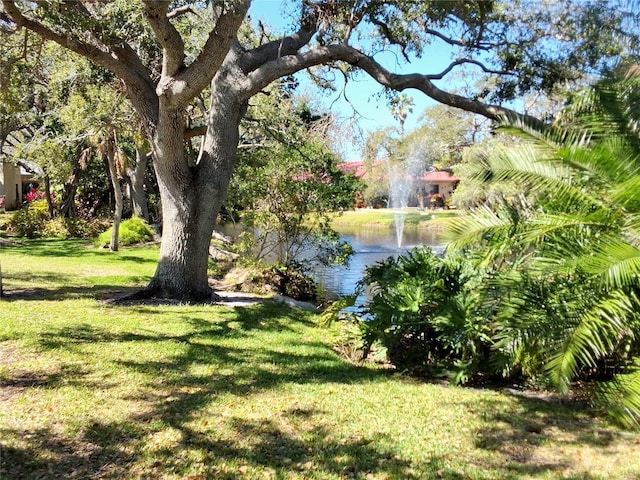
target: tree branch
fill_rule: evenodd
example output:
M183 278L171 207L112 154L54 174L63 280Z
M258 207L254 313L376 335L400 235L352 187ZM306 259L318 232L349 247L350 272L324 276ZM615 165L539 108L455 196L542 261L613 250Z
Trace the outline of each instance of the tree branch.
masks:
M171 93L164 89L163 93L171 94L176 105L185 105L208 85L222 64L236 37L237 31L245 17L250 4L252 0L243 0L239 3L235 3L231 10L223 12L218 19L215 26L210 33L200 53L192 64L180 72L171 80L172 86Z
M459 95L447 92L435 86L427 75L414 73L401 75L392 73L371 58L352 48L341 45L330 46L337 58L365 71L383 86L399 91L412 88L420 91L440 103L478 114L490 119L497 120L508 118L512 119L516 118L537 124L543 124L540 120L534 117L497 105L488 104Z
M170 21L168 10L170 1L166 0L162 1L154 0L143 0L145 7L145 17L153 30L163 49L163 60L162 73L163 77L169 76L173 76L184 67L184 43L182 38L179 33Z
M455 40L447 36L436 30L429 28L424 27L423 30L426 34L432 35L438 38L448 44L454 46L465 47L469 46L464 42Z
M18 27L23 27L39 35L43 38L54 42L86 58L111 71L125 82L131 100L141 106L141 111L151 118L157 118L157 100L154 93L154 85L147 70L143 66L137 56L130 56L118 57L115 49L112 56L107 45L103 45L103 49L74 37L70 35L63 35L22 13L15 2L10 0L1 0L4 10ZM121 48L120 52L125 53L125 49Z
M134 70L138 72L144 72L147 77L147 82L149 86L153 86L154 84L149 75L147 69L138 56L128 43L124 42L122 38L114 35L105 30L100 31L101 36L97 36L96 31L91 30L87 32L94 41L96 46L100 49L101 45L109 48L106 48L116 54L117 58ZM80 2L68 2L64 4L64 8L71 10L78 15L88 18L94 18L88 8Z
M409 62L410 60L406 52L407 47L407 43L397 39L393 33L386 24L377 19L372 15L369 16L369 21L376 26L381 29L385 37L393 44L397 45L401 47L401 52L406 61Z
M199 136L205 135L208 127L205 125L202 126L194 127L185 130L184 135L184 140L188 140L194 137Z
M168 13L167 12L167 17L168 19L172 19L185 14L187 13L191 13L197 16L197 13L189 6L183 6L175 9Z
M295 34L275 40L271 41L243 54L242 67L245 72L251 72L266 62L285 56L294 54L301 48L309 43L317 29L306 26L302 26Z
M441 72L437 74L433 74L425 75L425 77L431 80L440 80L449 73L456 67L460 65L467 64L473 64L478 66L486 73L494 74L499 75L514 75L512 72L495 70L489 68L479 61L471 59L458 59L450 64L446 69Z
M450 93L435 86L428 75L418 74L395 74L386 69L372 58L349 46L342 44L336 44L328 46L321 46L299 54L279 58L267 63L249 75L250 89L244 92L247 99L272 81L282 76L292 74L309 67L334 61L343 61L366 72L382 86L399 91L407 89L416 89L440 103L478 114L493 120L501 120L505 118L520 119L537 124L543 124L540 120L528 115L497 105L488 104L456 94Z

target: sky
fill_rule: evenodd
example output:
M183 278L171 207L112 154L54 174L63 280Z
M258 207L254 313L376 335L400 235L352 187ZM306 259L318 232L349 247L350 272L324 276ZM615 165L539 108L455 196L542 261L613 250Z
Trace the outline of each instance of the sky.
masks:
M347 84L346 89L342 91L343 83L338 84L338 91L331 94L321 94L310 86L303 73L296 76L301 83L300 92L312 92L311 95L321 106L346 119L353 117L355 107L358 127L365 133L390 126L400 127L398 121L394 119L389 108L387 98L381 94L383 90L381 86L367 75L363 73ZM377 54L374 58L394 73L414 73L418 72L433 73L443 70L450 63L449 52L445 45L436 45L424 53L422 61L412 61L411 65L402 64L391 52ZM255 24L259 18L266 25L271 25L274 31L290 27L291 21L288 14L298 3L284 0L253 0L249 13ZM406 133L418 126L420 116L428 107L437 104L421 92L406 90L404 93L410 96L414 101L413 111L407 118L404 127ZM345 160L350 161L362 160L362 153L360 149L360 142L356 139L342 143L341 148Z

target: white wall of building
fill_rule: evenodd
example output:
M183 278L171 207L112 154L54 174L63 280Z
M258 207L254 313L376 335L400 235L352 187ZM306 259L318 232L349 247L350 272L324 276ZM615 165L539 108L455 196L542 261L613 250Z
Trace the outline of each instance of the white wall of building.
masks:
M5 200L5 210L14 210L20 205L22 197L22 180L19 167L9 162L5 162L1 164L0 173L0 196L3 196Z

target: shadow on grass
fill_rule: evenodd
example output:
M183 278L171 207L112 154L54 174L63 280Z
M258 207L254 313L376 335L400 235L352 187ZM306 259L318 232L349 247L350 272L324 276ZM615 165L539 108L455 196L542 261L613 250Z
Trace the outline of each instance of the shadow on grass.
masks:
M104 256L113 254L106 249L95 247L90 240L82 239L23 239L20 244L15 245L3 246L6 252L13 250L20 251L31 256L43 257L68 258L72 257L76 258L85 257L85 258L98 257L104 258ZM130 249L127 247L121 247L117 257L125 261L130 261L138 263L156 263L158 259L153 259L147 258L143 255L136 255L137 246Z
M17 446L7 446L0 440L0 477L4 480L33 479L90 478L127 478L125 466L133 460L133 456L120 450L115 442L105 445L94 444L83 439L73 439L63 437L51 429L43 428L35 431L26 432L6 429L0 430L0 434L4 439L15 438L19 439Z
M602 453L602 449L611 446L622 438L624 434L616 430L602 426L593 416L587 405L581 402L564 402L556 398L533 398L514 394L515 407L507 411L502 408L484 405L479 407L484 413L488 427L477 433L476 448L500 453L508 461L506 470L510 473L508 478L519 478L567 471L571 471L575 466L575 460L568 455L560 456L558 450L538 449L551 444L564 448L590 446ZM605 480L608 476L592 474L586 470L573 473L563 473L562 478L569 478L589 480Z
M62 301L70 299L87 298L102 300L108 300L116 296L123 296L130 295L140 290L142 286L123 288L122 285L127 283L131 284L140 283L148 281L146 277L133 276L116 285L104 284L69 286L51 288L43 287L38 287L22 288L10 290L5 289L0 300L9 302L14 301ZM68 276L60 275L47 275L48 279L43 281L51 281L57 283L64 283ZM39 283L37 278L45 276L40 275L34 277L33 283Z
M148 343L168 342L182 347L179 354L160 360L113 360L123 370L134 370L147 380L133 391L131 400L147 405L143 412L130 412L125 420L118 422L95 422L83 426L75 439L67 438L58 431L44 428L34 431L4 428L0 437L12 442L2 446L0 478L126 478L140 476L154 478L171 471L181 478L197 467L206 478L241 478L248 469L273 471L280 477L295 469L303 479L306 472L320 471L336 478L384 474L397 478L414 478L409 460L394 457L393 452L379 450L373 437L341 439L332 437L330 426L323 423L323 411L291 408L277 415L296 424L296 428L287 428L268 418L260 419L229 417L225 422L225 430L237 433L221 437L216 430L195 427L191 424L202 421L202 413L219 396L229 394L240 399L289 383L306 383L369 382L381 378L379 371L342 362L329 348L316 340L296 339L297 347L282 342L272 346L266 345L258 349L244 346L241 341L228 345L221 341L253 335L260 329L295 340L294 330L309 322L307 315L278 306L267 304L230 312L222 320L213 322L198 316L184 319L192 329L189 333L174 335L114 332L87 324L42 333L39 340L40 348L47 351L71 350L77 352L94 344L130 344L139 348ZM87 388L110 388L92 384L85 369L78 368L39 374L32 378L26 376L6 379L0 386L20 388L53 388L77 384ZM169 446L154 445L153 438L167 431L176 432L178 439ZM199 374L189 373L213 364L218 367ZM155 464L148 465L143 462L148 454L157 459ZM132 464L143 463L145 471L136 471ZM283 312L287 312L288 325L282 320ZM199 461L184 460L193 454ZM153 311L153 307L139 307L146 312Z
M30 431L14 427L1 430L0 479L68 478L157 478L168 475L183 478L272 478L390 478L406 479L429 478L461 479L467 477L446 458L434 454L426 465L415 465L412 459L382 445L394 443L379 433L344 438L334 432L326 411L283 403L284 410L267 410L273 415L224 416L215 400L223 396L237 403L262 392L277 391L285 384L354 384L380 381L386 372L343 362L324 344L301 334L310 317L306 314L266 303L245 309L222 311L214 321L206 319L213 309L193 309L176 317L189 327L185 333L119 332L88 324L40 333L39 348L54 352L68 350L85 355L94 344L116 345L138 351L155 347L172 347L172 356L108 359L121 373L131 372L143 380L129 393L131 402L145 406L137 411L129 411L122 421L87 421L71 439L53 427ZM532 451L547 440L547 428L560 429L563 437L598 447L606 439L592 431L590 422L566 408L523 397L508 409L487 402L469 407L470 413L486 416L487 428L478 433L477 448L499 453L507 459L507 465L487 465L487 478L517 479L527 475L546 475L566 466L560 463L533 458ZM92 382L90 366L4 379L4 385L15 389L56 388L64 384L107 390L112 386ZM152 315L163 311L159 306L109 307ZM255 336L279 340L256 347Z
M155 254L150 255L149 251L136 247L129 249L125 248L115 253L99 249L87 244L86 240L67 240L42 239L38 240L26 240L20 245L4 247L3 253L8 255L2 260L5 265L24 261L11 256L14 251L21 255L35 258L42 257L43 265L47 266L48 258L74 259L72 264L63 263L68 268L54 269L61 263L49 262L49 272L31 272L25 268L18 273L7 273L6 268L4 274L4 287L2 300L59 300L69 298L93 298L106 299L113 295L132 293L148 283L151 277L153 266L158 262ZM122 285L139 285L138 287L123 290ZM127 268L132 265L136 265L135 269ZM85 266L91 270L85 272Z
M2 246L7 253L13 250L18 250L31 255L49 257L63 257L76 256L87 250L88 242L84 240L40 239L19 239L9 245Z
M228 479L251 478L291 478L292 473L297 472L299 478L313 478L316 472L324 478L390 478L419 479L412 471L410 461L396 457L392 451L381 451L376 448L376 438L333 439L329 427L318 426L306 431L293 433L268 420L252 420L233 418L228 422L240 435L250 438L250 442L232 441L217 438L212 434L184 427L180 430L179 439L168 446L153 449L153 455L164 460L144 467L131 466L138 460L140 445L145 433L122 425L93 424L76 440L64 440L51 430L44 429L29 433L27 448L5 447L0 462L0 473L4 479L115 478L161 478L167 476L178 478ZM182 459L195 453L196 459L186 469ZM2 436L17 436L20 432L4 430ZM439 478L464 478L445 474L439 469ZM313 412L314 417L322 412Z

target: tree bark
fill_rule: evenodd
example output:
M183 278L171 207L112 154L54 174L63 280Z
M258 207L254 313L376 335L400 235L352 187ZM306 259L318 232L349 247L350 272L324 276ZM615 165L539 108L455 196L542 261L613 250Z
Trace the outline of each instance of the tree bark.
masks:
M48 215L50 219L54 217L54 207L51 195L50 180L50 176L45 173L44 177L45 193L45 197L47 204L47 209Z
M207 120L208 127L203 146L203 152L198 160L188 161L183 141L184 116L182 111L169 109L161 104L159 125L151 141L154 158L154 164L162 201L163 226L159 262L153 278L142 296L169 298L192 302L210 301L214 295L208 283L208 254L213 230L235 166L240 120L245 110L243 100L227 86L228 77L223 74L212 82L213 96Z
M148 222L149 218L148 204L146 194L144 188L145 178L147 166L147 154L142 147L136 147L136 161L134 167L127 169L127 175L129 182L131 202L134 215Z
M115 203L112 233L109 246L111 251L116 252L119 248L119 230L122 217L123 203L123 193L119 181L119 177L116 162L116 149L115 132L111 132L110 138L108 138L107 153L106 153L112 185L114 191Z
M72 174L64 185L63 192L63 196L61 202L60 215L65 218L75 218L77 214L75 204L75 198L77 187L83 172L82 164L78 159L74 166Z
M162 200L162 210L163 222L160 255L155 275L141 296L178 299L185 301L206 301L211 299L212 292L208 284L207 270L208 264L208 248L214 224L207 217L207 200L198 189L198 169L188 164L183 141L184 117L182 109L169 109L161 103L160 116L157 128L150 136L156 174Z

